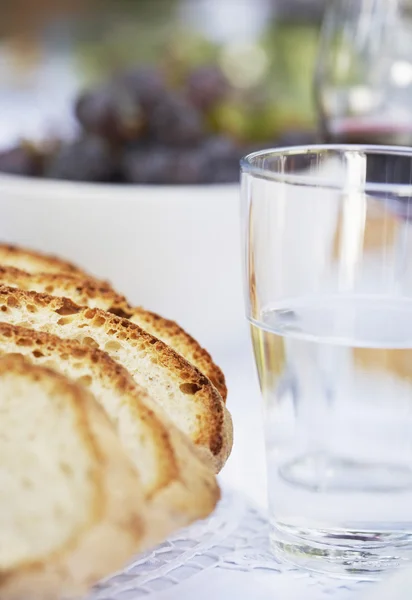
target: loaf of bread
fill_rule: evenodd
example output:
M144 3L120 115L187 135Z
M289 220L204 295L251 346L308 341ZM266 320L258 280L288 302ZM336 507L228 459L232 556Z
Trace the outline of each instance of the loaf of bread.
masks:
M0 505L0 598L52 600L84 592L101 578L120 568L136 553L159 541L165 534L164 517L148 505L136 472L126 455L105 413L87 390L50 369L32 364L21 356L0 356L0 476L1 482Z
M31 290L69 298L79 305L102 309L127 318L167 344L202 372L215 386L225 401L227 396L227 389L224 376L220 368L215 364L210 355L198 342L176 323L140 307L132 307L123 296L116 292L108 282L95 279L68 262L36 252L17 247L0 244L0 282L26 290Z
M210 381L171 348L130 321L98 309L80 307L67 299L0 285L0 321L54 334L65 339L75 339L91 347L98 348L106 352L117 362L127 369L137 383L148 391L175 424L197 447L202 456L217 473L224 464L232 448L232 425L231 418L220 395Z
M215 477L230 455L233 440L232 421L225 404L227 392L225 378L208 353L177 324L141 308L135 308L107 282L97 279L65 260L20 248L0 244L0 408L2 412L0 443L0 479L4 482L0 494L0 598L22 600L26 598L53 600L85 592L101 578L122 567L134 555L164 540L172 532L212 513L221 494Z

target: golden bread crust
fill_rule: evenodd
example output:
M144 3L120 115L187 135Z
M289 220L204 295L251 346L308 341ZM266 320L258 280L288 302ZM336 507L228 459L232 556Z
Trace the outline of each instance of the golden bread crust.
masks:
M136 370L132 374L137 382L143 378L150 395L161 404L167 404L166 412L182 431L189 436L216 471L220 470L228 457L232 446L232 425L231 418L218 392L206 377L171 348L130 321L98 309L82 308L66 298L60 298L30 291L25 291L0 285L0 320L14 324L42 330L56 334L60 337L75 337L86 341L107 351L117 361L133 360L133 365L127 365L127 369L131 372L131 367ZM114 341L118 347L114 350L107 342ZM187 416L182 415L183 406L188 406Z
M193 446L158 408L142 387L138 386L128 372L105 352L86 346L75 340L60 338L54 335L0 322L0 352L23 354L27 359L36 364L53 364L53 368L71 377L76 377L77 362L82 364L82 372L101 383L101 388L108 388L114 390L114 396L131 421L139 420L142 433L149 438L156 453L155 460L156 470L149 484L142 486L146 499L162 510L164 514L169 516L172 529L188 525L196 519L204 518L212 512L220 496L214 473L201 460ZM133 461L142 481L140 462L145 460L145 448L142 443L137 449L137 456L128 455Z
M141 327L170 346L201 371L215 386L225 401L227 396L227 389L224 375L220 368L214 363L211 356L198 342L176 323L140 307L131 307L125 297L117 293L108 282L98 280L69 271L55 272L26 272L15 267L2 264L2 248L0 244L0 282L6 285L19 287L24 290L31 290L52 295L67 297L79 305L102 309L121 317L128 318ZM30 253L30 259L33 264L33 269L42 268L44 264L41 254L37 265L36 260L38 254ZM10 262L19 260L18 249L15 249L11 256ZM27 260L27 256L23 253L23 259Z

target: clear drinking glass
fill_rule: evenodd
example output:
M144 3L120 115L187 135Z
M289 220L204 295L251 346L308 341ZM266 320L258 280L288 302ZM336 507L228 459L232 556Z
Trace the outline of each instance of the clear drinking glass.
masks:
M353 574L375 579L383 571L397 568L412 559L412 149L368 146L309 146L264 151L251 154L242 161L242 207L247 311L264 402L269 494L273 549L277 555L308 568L343 575Z
M321 33L315 80L315 93L322 131L325 141L336 143L354 143L412 145L412 0L333 0L328 3Z

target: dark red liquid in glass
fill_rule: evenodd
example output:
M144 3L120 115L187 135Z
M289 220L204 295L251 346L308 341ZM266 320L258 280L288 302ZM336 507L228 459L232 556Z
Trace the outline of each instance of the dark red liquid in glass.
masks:
M412 123L401 123L380 121L377 119L372 120L350 119L331 122L325 135L328 143L351 144L390 145L405 146L412 146Z

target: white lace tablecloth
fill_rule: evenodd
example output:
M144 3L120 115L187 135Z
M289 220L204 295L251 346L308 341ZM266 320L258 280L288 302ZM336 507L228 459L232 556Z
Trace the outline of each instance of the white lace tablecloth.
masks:
M311 573L277 562L268 550L268 522L265 514L239 493L225 492L218 508L212 517L189 528L131 564L123 572L97 585L90 600L128 600L156 598L164 600L188 600L194 598L198 600L250 599L257 600L320 600L324 599L351 600L361 598L364 590L374 584L352 580L335 579Z

